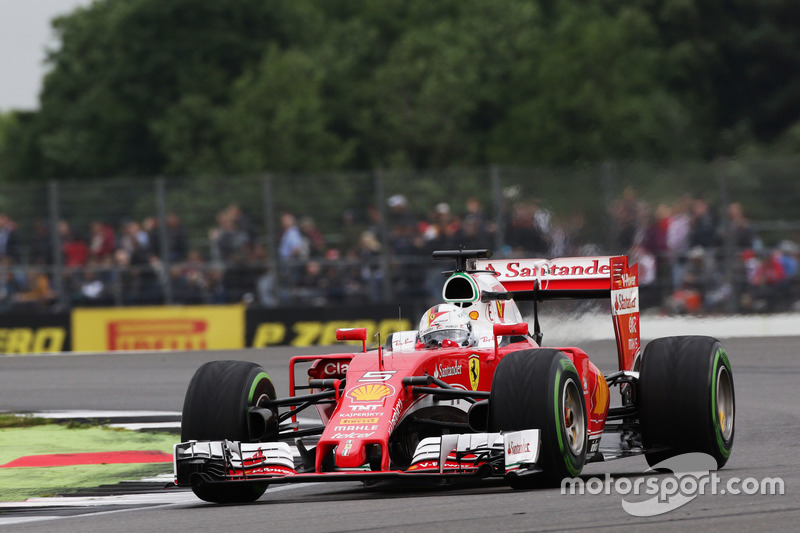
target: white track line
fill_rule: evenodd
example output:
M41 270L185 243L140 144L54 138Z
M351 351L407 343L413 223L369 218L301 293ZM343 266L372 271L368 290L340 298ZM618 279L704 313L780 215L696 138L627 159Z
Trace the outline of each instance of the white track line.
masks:
M0 502L0 510L5 509L60 507L85 508L93 508L101 506L135 506L122 509L114 509L107 511L94 512L90 514L76 514L64 516L53 515L20 517L0 517L0 526L89 516L93 517L115 513L135 511L144 508L153 509L189 505L204 504L191 492L185 491L173 492L165 491L161 493L156 493L95 497L73 497L31 498L22 502ZM284 485L268 489L263 498L268 498L270 493L291 490L296 490L305 486L319 485L322 483L303 483L295 485ZM217 505L208 503L208 506Z
M29 413L31 416L44 418L57 419L101 419L142 417L143 418L172 417L180 417L182 412L172 411L143 411L101 410L52 410Z
M146 505L161 504L194 503L200 500L190 491L177 491L171 492L166 488L163 492L155 493L143 493L127 495L93 496L38 497L30 498L20 502L0 502L0 509L19 508L66 507L92 507L112 505Z
M142 423L119 423L107 424L106 427L113 428L118 428L136 431L158 429L174 429L182 427L179 420L174 422L164 422Z
M57 516L39 516L35 517L10 517L0 518L0 526L4 526L20 524L38 522L58 519L63 517Z

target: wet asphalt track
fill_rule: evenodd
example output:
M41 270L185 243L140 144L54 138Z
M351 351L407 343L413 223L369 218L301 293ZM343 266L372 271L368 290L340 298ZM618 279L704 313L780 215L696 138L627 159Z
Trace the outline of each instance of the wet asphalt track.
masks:
M800 527L800 463L797 444L800 437L800 402L796 401L800 382L799 338L723 339L734 368L737 411L735 443L729 464L719 474L724 482L735 476L742 478L782 477L785 483L785 496L704 495L669 513L649 518L636 518L623 512L620 495L561 495L559 489L542 489L519 493L499 484L453 489L402 488L364 489L359 482L280 486L270 490L254 505L218 506L195 501L180 491L165 491L146 503L88 508L0 509L0 520L11 518L59 517L43 521L1 525L2 531L282 531L305 532L356 531L482 531L585 530L599 528L623 528L627 531L678 530L735 531L796 530ZM186 385L197 366L207 360L230 358L250 360L262 364L275 380L279 394L286 394L288 357L298 353L297 349L278 348L235 352L68 356L0 357L0 409L26 411L61 409L112 409L180 411ZM608 472L634 479L647 467L643 458L638 457L587 466L584 477ZM604 372L614 371L617 359L611 342L590 342L580 344ZM327 349L303 349L302 353L324 353Z

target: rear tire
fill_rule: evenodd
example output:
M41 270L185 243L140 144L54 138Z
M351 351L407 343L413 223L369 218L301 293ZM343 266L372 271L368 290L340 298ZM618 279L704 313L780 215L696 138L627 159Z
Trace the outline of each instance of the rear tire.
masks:
M191 440L231 441L252 442L248 412L248 408L275 397L274 386L263 368L255 363L239 361L214 361L203 364L196 372L191 380L185 396L182 415L181 432L182 443ZM248 484L228 484L208 485L192 483L192 490L202 500L217 503L242 503L256 501L267 489L268 483Z
M645 453L646 460L651 467L666 459L683 453L698 452L709 454L716 459L718 468L722 468L729 458L734 438L735 398L731 365L723 347L717 339L704 336L680 336L657 339L649 343L643 353L639 381L639 414L644 447L666 446L667 450Z
M538 464L543 469L545 481L551 485L558 485L563 478L579 476L585 461L588 441L586 407L580 379L572 361L560 351L552 349L531 349L508 354L498 364L493 380L489 402L489 430L493 432L539 429L541 433L541 446ZM519 476L507 476L508 483L515 489L526 489L536 486L538 475Z

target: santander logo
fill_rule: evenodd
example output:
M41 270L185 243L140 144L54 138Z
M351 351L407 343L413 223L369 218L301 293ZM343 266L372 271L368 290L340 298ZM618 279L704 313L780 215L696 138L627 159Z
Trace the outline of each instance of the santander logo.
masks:
M637 307L637 296L635 295L625 296L621 294L617 294L614 305L616 311L620 311Z
M509 441L507 454L510 455L524 453L530 453L530 443L524 441L521 443L514 443L513 441Z
M462 365L458 364L451 366L445 366L439 363L434 371L434 377L438 379L439 378L449 377L462 374Z

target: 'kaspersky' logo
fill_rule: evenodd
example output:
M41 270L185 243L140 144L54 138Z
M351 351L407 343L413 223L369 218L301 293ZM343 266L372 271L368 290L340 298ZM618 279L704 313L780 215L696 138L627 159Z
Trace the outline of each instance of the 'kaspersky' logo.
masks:
M469 365L468 363L469 372L470 384L473 391L478 389L480 374L480 359L478 354L471 354L469 358Z

